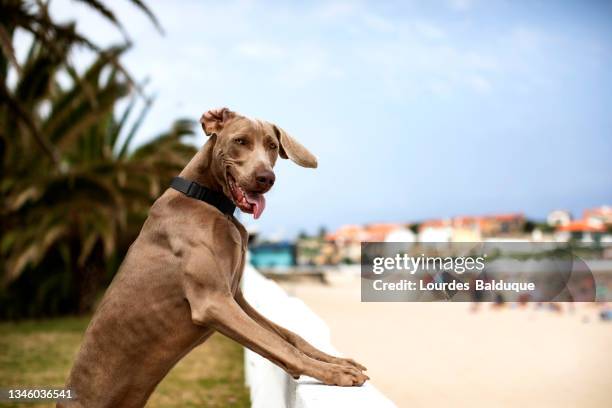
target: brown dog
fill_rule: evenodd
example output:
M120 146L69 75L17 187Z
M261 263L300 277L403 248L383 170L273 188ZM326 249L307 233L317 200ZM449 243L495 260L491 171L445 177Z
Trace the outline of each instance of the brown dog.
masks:
M78 400L57 404L61 407L142 407L157 385L174 365L192 349L206 340L214 331L218 331L277 364L295 378L303 374L319 379L326 384L346 386L361 385L369 378L362 372L366 368L352 360L330 356L316 349L296 334L268 320L252 308L242 296L239 285L247 252L247 231L232 215L226 215L213 206L169 188L153 205L140 234L133 244L86 331L83 342L67 382L67 387L75 393ZM272 169L279 155L305 167L317 167L316 158L279 127L264 121L252 120L223 108L205 113L201 120L202 128L210 138L179 175L230 197L242 211L259 217L265 206L264 195L276 180Z

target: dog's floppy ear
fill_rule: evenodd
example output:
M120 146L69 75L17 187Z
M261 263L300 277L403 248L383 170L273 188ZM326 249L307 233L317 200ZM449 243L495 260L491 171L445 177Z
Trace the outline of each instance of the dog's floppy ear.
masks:
M290 159L297 164L303 167L312 168L318 168L317 158L302 145L288 134L281 128L275 125L272 125L279 141L279 154L282 159Z
M200 122L204 131L207 136L212 136L210 135L216 134L222 130L227 121L235 117L236 113L224 107L225 108L213 109L208 111L203 114L200 119Z

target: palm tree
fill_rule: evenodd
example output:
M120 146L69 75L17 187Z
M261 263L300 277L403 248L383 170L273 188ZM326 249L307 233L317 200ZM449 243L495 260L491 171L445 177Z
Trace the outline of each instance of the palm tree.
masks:
M90 40L78 32L74 23L60 24L51 19L48 8L49 1L13 0L0 0L0 78L0 98L4 103L3 109L8 110L28 130L29 136L35 141L37 145L55 165L59 165L59 155L53 144L49 142L38 127L32 114L18 97L14 97L9 91L7 81L10 66L19 73L23 70L16 58L13 42L13 35L18 28L30 33L39 44L47 49L50 57L62 61L66 70L72 75L73 79L79 79L68 57L68 50L75 45L80 45L97 52L101 52L100 48ZM127 47L130 43L127 33L113 11L100 0L77 0L94 10L116 26L122 33L126 41ZM146 14L159 31L163 33L161 26L155 16L142 0L128 0ZM118 59L111 59L112 64L123 73L132 85L136 85Z
M179 119L169 130L137 148L132 147L134 137L152 103L148 99L135 121L130 121L136 105L143 98L133 93L128 79L114 63L124 51L124 46L101 51L98 57L82 75L72 76L70 86L62 87L58 78L64 60L39 41L34 41L14 87L8 91L32 116L33 123L53 147L57 160L50 160L31 138L29 128L8 109L0 109L0 128L3 132L0 187L3 203L0 213L0 255L5 262L0 267L1 286L7 294L9 286L18 294L24 279L36 281L34 287L25 285L24 290L34 290L41 307L47 307L57 293L64 293L66 301L56 311L88 312L92 307L95 296L108 273L114 273L113 256L123 253L138 230L151 203L172 177L177 174L195 152L195 147L183 143L183 137L192 134L193 121ZM131 97L127 106L119 116L114 113L117 102ZM41 312L37 310L28 312L21 310L17 314Z

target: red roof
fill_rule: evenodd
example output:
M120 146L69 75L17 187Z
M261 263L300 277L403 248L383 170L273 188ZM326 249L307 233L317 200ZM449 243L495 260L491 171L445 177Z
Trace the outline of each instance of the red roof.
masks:
M358 225L346 225L342 226L336 231L326 235L326 239L330 241L338 241L338 240L355 242L364 241L382 241L392 231L402 228L402 224L386 223L377 223L366 225L365 227Z
M336 232L330 233L326 235L326 240L331 241L341 240L350 241L359 241L364 234L364 230L362 226L349 224L341 226Z
M386 223L379 223L375 224L370 224L365 227L367 236L363 240L370 241L384 241L385 237L391 232L402 228L402 224Z
M568 224L563 226L558 226L558 231L575 232L605 232L606 228L602 225L595 225L587 223L585 220L575 220L577 221L572 221Z
M524 214L520 213L507 213L503 214L493 214L481 216L472 216L468 215L456 216L450 220L442 219L437 219L424 221L420 226L422 228L437 228L450 226L451 224L455 227L471 227L477 225L481 227L495 221L495 222L514 221L523 221L525 218Z
M435 219L431 220L427 220L423 222L419 225L419 230L423 229L424 228L433 228L446 227L450 226L450 220L444 219Z
M483 218L492 218L499 221L523 220L525 218L523 213L508 213L506 214L501 214L486 216Z
M601 206L603 207L592 208L584 210L584 214L587 215L592 215L596 214L603 215L612 214L612 207L608 206Z

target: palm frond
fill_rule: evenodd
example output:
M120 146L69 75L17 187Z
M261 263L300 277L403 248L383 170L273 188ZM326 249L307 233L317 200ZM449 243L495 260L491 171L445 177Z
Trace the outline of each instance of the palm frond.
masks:
M113 121L112 125L108 127L108 130L106 142L113 153L116 148L116 144L119 137L130 116L132 111L136 104L137 100L136 98L132 98L130 102L123 112L118 122L117 121Z
M0 82L0 99L4 101L7 108L12 113L29 132L29 133L39 146L45 155L58 167L60 163L60 156L56 149L40 131L38 125L33 116L21 103L20 101L13 97L7 88L5 82Z
M125 96L129 93L129 87L125 84L119 83L110 84L97 93L96 97L98 106L94 109L87 102L83 101L72 108L69 113L61 123L53 130L49 134L50 139L57 145L59 149L66 152L71 151L70 147L75 145L73 142L83 135L86 129L94 124L112 110L117 100Z
M26 61L13 93L15 97L32 110L43 100L47 98L55 77L55 73L64 66L63 63L67 56L69 50L69 46L56 44L55 52L49 52L48 48L38 47L31 53L31 58Z
M128 0L132 3L138 8L146 14L157 29L161 34L164 34L164 31L159 21L155 15L146 5L143 1L139 0Z
M66 123L69 119L70 114L75 110L77 105L82 106L89 106L90 109L99 109L99 98L100 86L99 82L101 72L106 68L111 66L111 59L114 58L124 52L127 48L120 46L110 48L99 54L96 60L89 67L83 76L75 72L71 72L71 76L74 82L73 86L66 91L60 93L52 102L51 112L43 125L43 130L46 134L53 135L57 134L59 125ZM56 140L56 136L50 136L51 140Z
M122 159L126 157L128 153L130 145L133 139L143 122L152 106L153 99L145 100L145 104L140 113L137 119L133 124L130 130L125 138L123 143L117 154L117 159Z
M12 40L11 36L4 25L0 25L0 47L7 59L14 67L18 73L21 72L21 68L17 60L15 55L15 51L12 44ZM3 72L5 71L3 68Z

